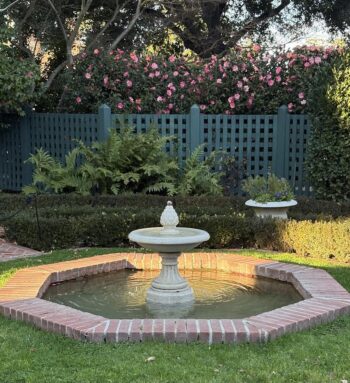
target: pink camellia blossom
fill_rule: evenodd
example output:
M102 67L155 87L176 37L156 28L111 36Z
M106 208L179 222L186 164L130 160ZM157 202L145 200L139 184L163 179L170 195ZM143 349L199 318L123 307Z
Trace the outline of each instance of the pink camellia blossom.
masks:
M92 77L90 73L85 73L85 78L87 79L91 79L91 77Z
M168 104L168 109L171 110L173 109L174 105L171 103Z
M151 64L151 68L154 69L158 69L158 64L154 62Z
M244 87L243 86L243 82L242 81L238 81L237 83L237 87L240 88Z
M310 64L314 64L315 62L315 61L314 57L310 57L309 60Z
M108 84L109 80L108 76L104 76L103 81L104 85L106 86Z
M180 74L179 73L178 71L174 71L173 74L174 77L176 77Z
M232 70L234 72L238 72L239 70L238 66L237 65L233 65Z
M216 80L217 85L218 84L222 84L222 79L220 78Z
M129 101L132 103L134 103L134 98L133 97L129 97Z
M193 79L190 83L191 85L195 85L196 83L195 79L194 81Z
M162 96L158 96L156 100L158 101L156 102L163 102L163 97Z
M171 55L169 58L169 60L172 64L173 63L177 60L176 59L175 55Z
M239 100L240 99L240 95L241 94L238 93L234 94L234 98L235 100Z
M245 92L249 92L249 88L250 89L248 85L245 85L243 88Z
M305 68L309 68L311 66L310 62L305 62L304 65Z
M180 85L180 89L181 87L182 89L186 87L186 83L183 81L181 81L179 85Z
M307 101L304 99L299 102L303 105L306 105Z
M276 69L276 74L279 75L282 71L282 67L278 66Z
M138 105L137 104L136 108L138 112L141 112L142 108Z
M93 53L96 55L99 55L100 52L99 49L95 48L97 49L94 49Z
M288 103L288 109L289 111L293 110L294 106L294 104L292 103Z
M129 72L127 71L123 73L124 78L125 77L129 77Z
M173 93L172 92L169 88L166 92L168 97L171 97Z
M227 61L225 61L223 65L224 68L228 68L230 65L231 64Z
M270 80L272 77L273 76L269 73L266 77L267 80Z
M217 103L213 100L211 100L210 103L210 105L215 105Z
M181 101L182 100L186 97L185 96L183 93L180 97Z
M149 73L148 77L150 78L154 78L155 77L155 73L154 72L150 72L152 73Z
M281 76L276 76L275 80L277 81L275 82L281 82L282 78L281 80Z
M191 74L187 71L185 71L184 74L184 76L189 76Z
M248 82L249 81L247 77L243 77L243 79L241 79L245 82Z
M261 50L261 46L258 44L253 44L253 46L252 47L254 52L259 52Z
M234 102L230 102L229 105L231 109L234 109L235 107L235 102L233 101Z
M79 104L80 104L82 100L81 97L77 96L79 97L76 97L76 103Z
M316 64L320 64L322 61L321 57L317 56L315 58L315 62Z
M117 105L118 110L119 109L123 109L124 108L124 104L121 102L120 101Z
M268 81L268 86L272 87L274 85L274 81L275 80L271 79L269 80Z
M305 97L305 96L304 92L300 92L298 95L299 99L304 99Z
M207 106L203 104L200 105L200 110L204 111L205 110L207 109Z
M155 71L154 73L155 77L159 77L160 75L160 71Z
M118 48L117 49L118 53L121 55L123 55L125 53L124 50L122 50Z
M133 84L134 83L130 80L127 80L126 83L128 88L131 88Z
M139 61L138 57L135 52L131 52L130 55L131 60L136 63Z
M166 73L161 77L164 79L168 79L169 75Z
M235 98L233 97L235 96L231 96L228 98L228 102L230 103L234 103Z
M137 105L141 105L141 101L142 102L140 98L139 98L135 100L135 102Z

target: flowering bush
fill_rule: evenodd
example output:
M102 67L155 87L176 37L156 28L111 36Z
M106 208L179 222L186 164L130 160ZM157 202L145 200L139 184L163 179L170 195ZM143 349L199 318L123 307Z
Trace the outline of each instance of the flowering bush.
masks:
M105 52L96 48L91 54L83 53L76 59L74 67L65 74L67 83L61 104L64 110L78 112L95 112L101 103L107 103L115 113L188 113L191 106L196 103L204 113L224 113L229 114L242 113L274 113L280 105L287 104L290 112L304 112L308 106L307 94L310 81L321 68L330 64L339 51L335 48L303 47L293 51L272 53L265 51L255 43L250 49L238 49L228 56L221 58L213 55L210 60L195 59L191 61L183 57L141 55L135 52L125 52L121 50Z

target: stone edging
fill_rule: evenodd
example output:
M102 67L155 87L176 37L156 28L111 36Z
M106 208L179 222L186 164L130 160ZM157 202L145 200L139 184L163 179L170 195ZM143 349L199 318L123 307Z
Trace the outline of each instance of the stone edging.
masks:
M214 320L194 319L108 319L41 299L42 295L50 284L89 275L129 268L144 269L160 269L160 258L157 254L125 253L110 254L23 269L18 271L0 290L0 313L10 318L27 322L47 331L59 333L72 338L82 340L114 342L130 341L137 342L149 340L172 342L189 342L196 341L208 343L228 343L261 342L274 339L286 333L310 328L319 324L328 322L340 315L350 313L350 294L324 270L226 253L216 253L185 253L179 259L179 269L213 269L253 276L261 276L292 283L305 300L280 308L243 319L218 319Z

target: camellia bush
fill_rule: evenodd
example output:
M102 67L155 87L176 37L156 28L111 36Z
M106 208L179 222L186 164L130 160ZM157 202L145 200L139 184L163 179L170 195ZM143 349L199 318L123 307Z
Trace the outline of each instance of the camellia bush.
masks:
M40 77L38 65L31 60L18 56L16 50L12 49L10 44L11 36L11 30L7 29L0 29L0 113L11 113L22 114L24 106L25 106L32 102L35 96L34 92L36 84Z
M105 51L97 49L90 53L82 53L76 60L74 66L64 73L65 89L60 101L60 110L72 112L95 112L101 103L107 103L115 113L187 113L193 104L198 104L203 113L223 113L230 114L241 113L275 113L277 108L283 104L287 105L290 112L306 112L308 107L308 87L317 73L325 66L330 66L339 51L333 47L321 48L315 46L298 48L292 51L271 53L255 43L251 48L238 49L225 57L212 56L210 60L194 59L173 56L167 57L161 56L141 55L135 52L113 51Z

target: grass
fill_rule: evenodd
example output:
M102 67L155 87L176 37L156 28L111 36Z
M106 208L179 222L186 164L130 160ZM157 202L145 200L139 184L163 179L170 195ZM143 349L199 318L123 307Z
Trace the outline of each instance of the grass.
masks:
M327 383L350 381L349 361L350 357L350 317L343 317L327 325L320 326L311 330L288 335L264 345L242 345L238 346L218 345L212 346L197 344L170 344L156 343L134 344L92 344L75 341L53 334L43 332L25 324L0 317L0 383L23 383L70 382L74 383L143 382L238 382L246 383L269 382L318 382ZM91 249L82 251L58 251L36 258L0 263L0 285L17 269L35 265L60 261L116 251L126 251L123 249ZM328 271L346 288L350 291L350 269L349 265L323 260L299 258L290 254L286 254L250 251L241 251L247 255L320 267ZM147 357L156 357L153 362L147 362Z

